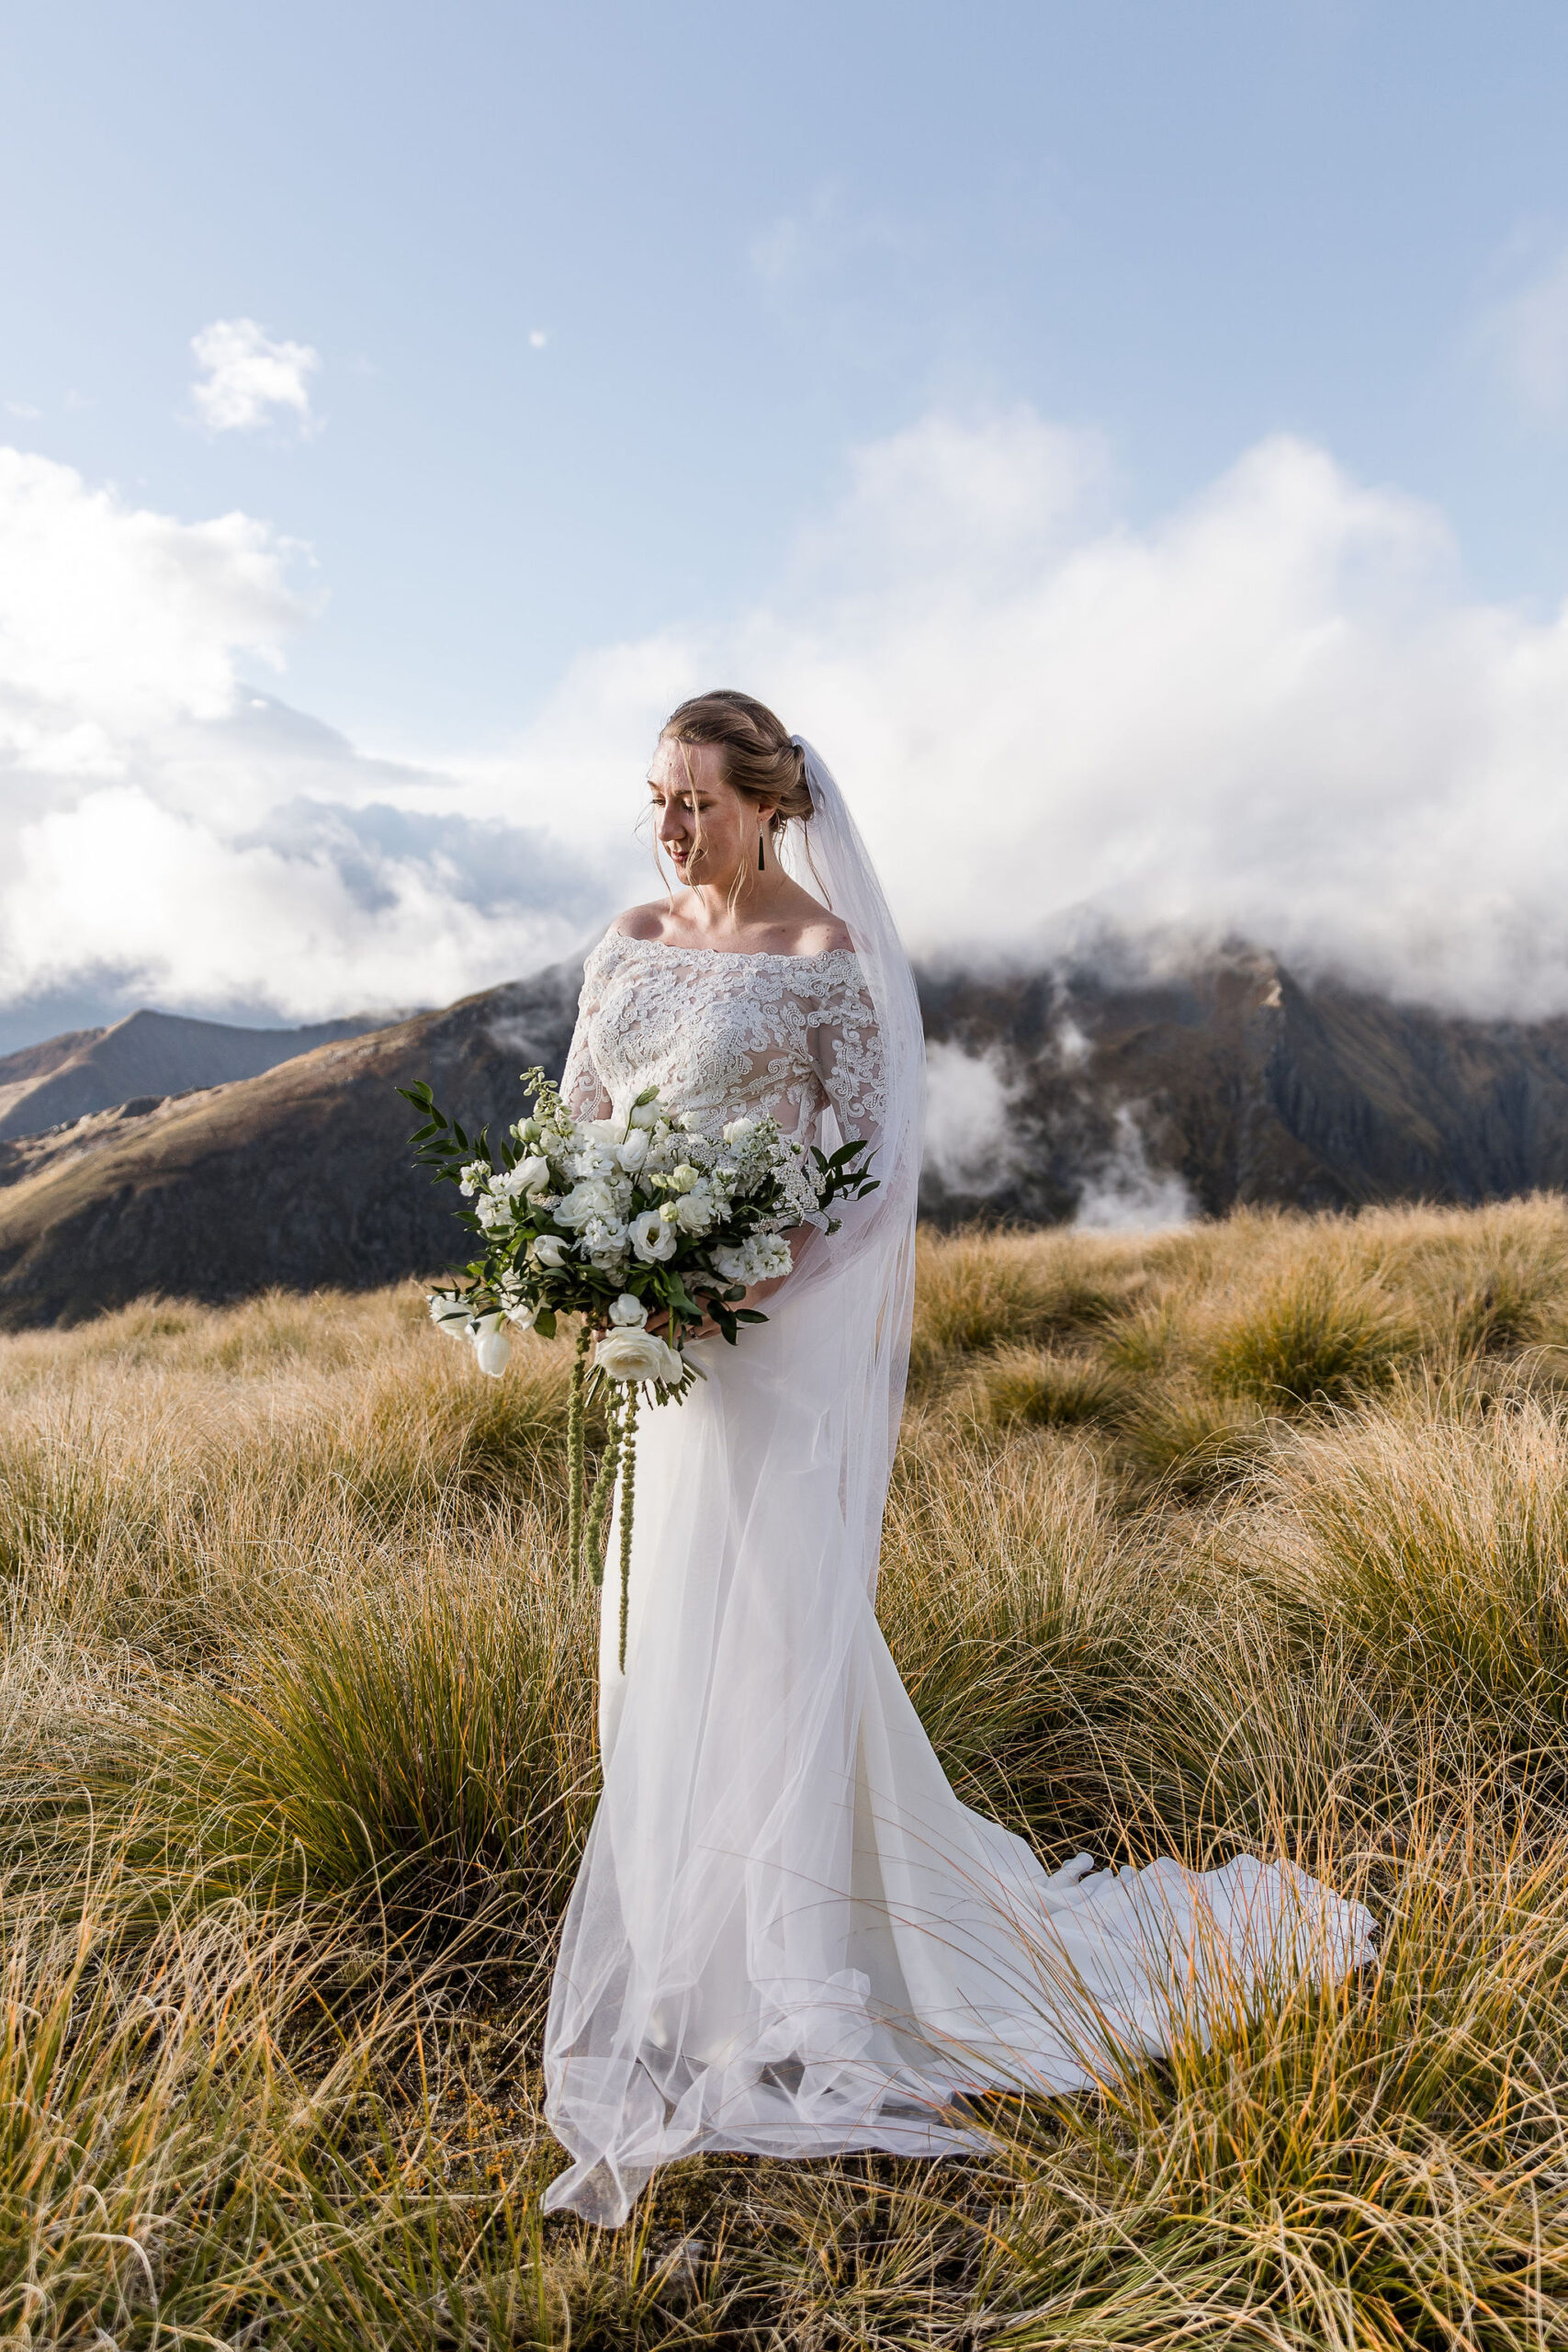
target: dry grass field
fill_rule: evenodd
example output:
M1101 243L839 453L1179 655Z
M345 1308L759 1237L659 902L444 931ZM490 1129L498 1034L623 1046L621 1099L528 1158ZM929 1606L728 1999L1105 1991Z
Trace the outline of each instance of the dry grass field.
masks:
M1568 1204L1545 1197L1471 1214L1393 1213L1328 1221L1249 1216L1159 1237L956 1237L925 1248L910 1409L890 1512L880 1608L895 1653L950 1773L1055 1859L1287 1853L1365 1898L1380 1922L1379 1961L1333 1994L1311 1981L1097 2098L997 2106L990 2153L935 2165L704 2160L669 2169L621 2233L538 2218L538 2193L561 2159L539 2121L538 2034L555 1922L594 1802L592 1622L561 1558L565 1351L525 1343L500 1385L428 1329L418 1292L261 1300L228 1313L150 1302L69 1332L0 1340L0 1544L6 1618L0 2172L0 2343L6 2346L836 2346L1561 2347L1568 2334Z

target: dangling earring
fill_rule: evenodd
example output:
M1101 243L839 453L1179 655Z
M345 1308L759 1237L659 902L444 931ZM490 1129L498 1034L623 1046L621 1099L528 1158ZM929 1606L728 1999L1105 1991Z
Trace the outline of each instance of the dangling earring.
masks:
M758 869L760 873L765 870L764 844L765 837L765 828L760 828L759 836L759 848Z

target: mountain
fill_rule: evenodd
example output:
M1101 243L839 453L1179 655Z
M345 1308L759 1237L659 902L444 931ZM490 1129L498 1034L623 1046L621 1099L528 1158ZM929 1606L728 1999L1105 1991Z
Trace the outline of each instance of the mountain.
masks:
M932 1065L932 1148L925 1188L926 1212L944 1222L979 1214L1038 1221L1134 1219L1157 1204L1213 1216L1246 1204L1344 1209L1404 1199L1468 1204L1568 1183L1568 1021L1479 1020L1405 1005L1326 980L1305 986L1268 952L1235 945L1170 971L1139 971L1134 958L1017 974L926 973L920 987ZM951 1117L967 1090L975 1115Z
M574 1017L580 971L572 966L483 992L444 1010L315 1048L253 1077L158 1102L134 1102L85 1117L66 1130L0 1145L0 1324L8 1327L76 1319L152 1291L224 1302L270 1285L367 1287L467 1257L468 1234L455 1220L457 1195L412 1166L406 1142L415 1118L395 1088L424 1077L468 1124L502 1123L520 1115L519 1070L535 1063L560 1069Z
M1457 1018L1327 982L1304 983L1268 952L1238 945L1186 959L1099 956L1016 973L931 968L919 978L931 1062L931 1148L922 1206L940 1222L976 1217L1113 1224L1217 1215L1243 1203L1340 1208L1405 1199L1469 1203L1568 1182L1568 1020L1522 1023ZM566 965L381 1029L319 1046L259 1074L161 1099L144 1095L0 1144L0 1326L80 1319L150 1291L223 1302L265 1287L365 1286L437 1270L468 1253L456 1195L412 1167L406 1140L414 1117L394 1089L423 1077L467 1125L504 1125L519 1114L518 1071L536 1062L558 1075L574 1017L580 967Z
M140 1010L109 1027L65 1034L0 1059L0 1140L37 1134L53 1125L141 1098L158 1098L251 1078L329 1042L365 1033L384 1024L372 1016L350 1017L297 1029L262 1030L201 1021Z

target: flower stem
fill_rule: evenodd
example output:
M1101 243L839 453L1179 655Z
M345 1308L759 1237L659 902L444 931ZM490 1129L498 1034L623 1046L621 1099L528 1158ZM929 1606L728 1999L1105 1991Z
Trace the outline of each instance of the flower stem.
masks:
M584 1429L584 1394L586 1356L592 1332L585 1317L579 1331L569 1398L568 1430L569 1506L569 1553L573 1581L581 1573L583 1526Z
M627 1384L620 1442L621 1463L620 1559L621 1578L618 1663L621 1673L625 1675L629 1609L629 1584L631 1561L636 1450L635 1436L637 1411L638 1393L636 1384Z

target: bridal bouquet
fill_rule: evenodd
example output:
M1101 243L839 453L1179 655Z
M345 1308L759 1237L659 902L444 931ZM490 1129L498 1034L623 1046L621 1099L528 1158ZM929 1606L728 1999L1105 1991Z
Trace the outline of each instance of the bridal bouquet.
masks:
M416 1158L475 1204L463 1219L483 1238L481 1250L458 1280L430 1294L431 1317L442 1330L470 1341L480 1371L500 1377L511 1352L511 1327L553 1338L560 1317L581 1317L569 1402L570 1550L575 1574L585 1561L598 1583L615 1482L621 1487L621 1667L625 1665L638 1396L660 1405L684 1400L702 1369L682 1353L686 1335L707 1319L734 1345L740 1326L768 1319L742 1303L749 1285L789 1273L793 1261L787 1229L810 1223L836 1231L829 1204L874 1191L866 1144L852 1138L829 1154L784 1136L773 1117L735 1119L714 1136L669 1110L649 1088L621 1118L578 1121L539 1068L522 1074L534 1111L509 1129L496 1157L485 1130L473 1141L435 1106L427 1083L399 1090L423 1116ZM610 1435L584 1509L584 1409L596 1390L604 1394ZM661 1317L668 1338L648 1328Z

